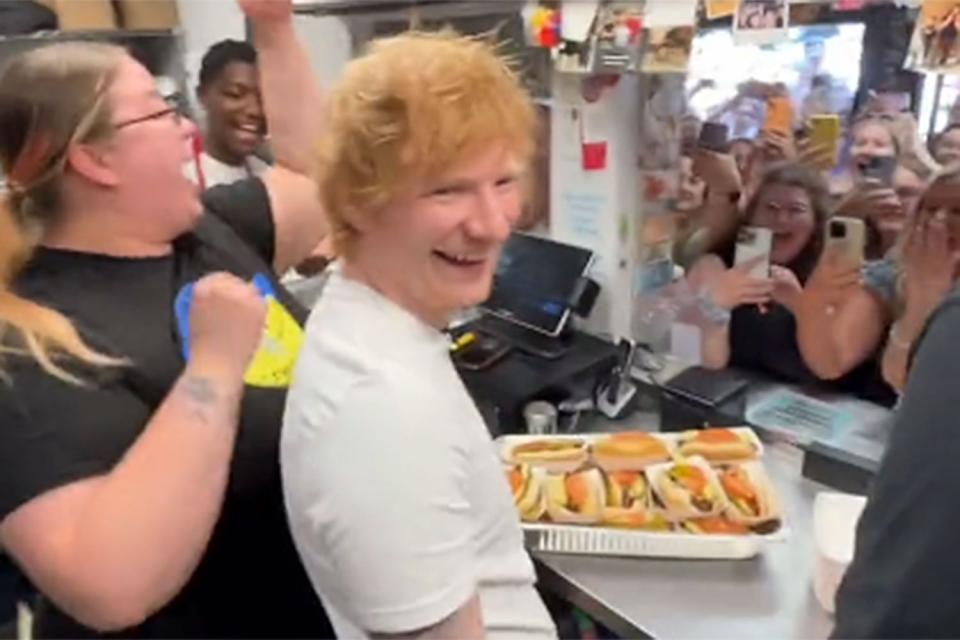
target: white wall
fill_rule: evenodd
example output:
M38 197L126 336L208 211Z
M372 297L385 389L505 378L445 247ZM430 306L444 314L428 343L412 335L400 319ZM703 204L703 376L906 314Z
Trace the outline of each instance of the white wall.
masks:
M298 15L295 19L295 27L310 56L313 67L320 79L323 87L329 87L340 75L344 67L352 57L352 43L350 33L341 18L327 16L321 17Z
M185 51L185 64L189 79L188 83L192 100L202 57L208 48L217 41L229 38L242 40L245 36L244 19L242 13L234 0L178 0L178 7L184 35Z

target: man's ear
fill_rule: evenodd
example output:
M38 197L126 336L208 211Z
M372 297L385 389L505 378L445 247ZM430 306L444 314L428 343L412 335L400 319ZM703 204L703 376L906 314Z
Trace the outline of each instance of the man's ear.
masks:
M80 144L71 144L68 148L66 155L66 165L73 172L98 185L105 187L113 187L118 185L120 181L110 161L110 155L107 147L98 145Z

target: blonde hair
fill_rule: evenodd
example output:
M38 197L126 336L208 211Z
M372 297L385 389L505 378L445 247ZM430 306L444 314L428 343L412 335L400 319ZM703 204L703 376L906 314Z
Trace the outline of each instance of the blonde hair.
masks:
M483 39L462 36L450 30L435 32L411 32L373 42L366 53L349 64L330 97L328 125L320 146L319 191L333 230L334 243L339 254L347 253L355 240L358 217L373 215L411 185L411 181L434 177L493 144L502 143L524 169L528 168L534 149L536 117L532 103L507 61L498 55L494 45Z
M118 362L100 354L87 345L69 319L59 312L15 293L16 279L31 256L45 229L54 222L61 207L61 190L67 150L73 144L105 139L112 131L110 107L106 93L115 71L126 55L123 49L110 45L94 43L61 43L30 51L13 58L0 74L0 166L6 179L6 188L0 197L0 331L4 352L29 354L49 373L70 382L79 382L78 378L63 368L64 357L97 367Z

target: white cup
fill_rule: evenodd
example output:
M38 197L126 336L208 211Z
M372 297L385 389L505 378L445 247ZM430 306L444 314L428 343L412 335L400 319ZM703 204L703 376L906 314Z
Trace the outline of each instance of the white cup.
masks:
M557 431L557 421L558 413L556 407L552 404L543 400L530 402L524 407L524 416L528 433L532 435L540 435L555 434Z

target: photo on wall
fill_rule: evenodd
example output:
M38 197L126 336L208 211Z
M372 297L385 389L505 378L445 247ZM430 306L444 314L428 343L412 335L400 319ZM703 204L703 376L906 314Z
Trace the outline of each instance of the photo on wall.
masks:
M647 171L677 170L680 163L682 128L682 117L686 108L684 76L675 74L673 75L653 75L644 86L642 113L640 125L640 141L638 163L641 169Z
M789 0L740 0L734 20L734 30L735 38L738 43L769 44L784 40L788 37L789 17Z
M593 38L596 49L595 59L597 72L634 72L638 70L643 41L643 15L635 2L613 2L601 5L594 26Z
M944 73L960 73L960 17L960 0L924 0L915 27L905 66L911 70Z
M738 6L738 0L705 0L705 8L707 20L714 20L734 16Z
M648 34L646 48L642 64L642 72L652 74L677 74L684 73L688 70L696 30L691 26L679 26L660 29L649 29Z

